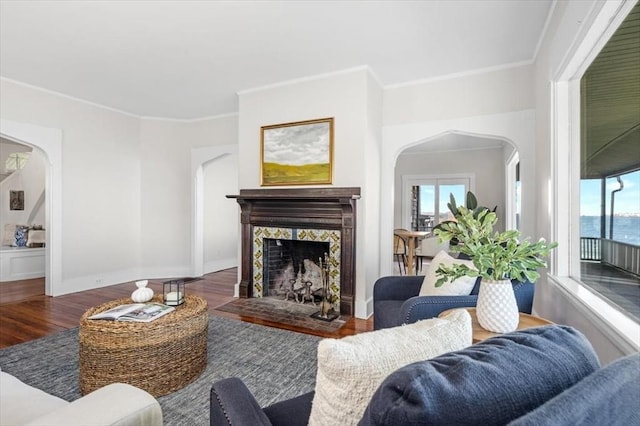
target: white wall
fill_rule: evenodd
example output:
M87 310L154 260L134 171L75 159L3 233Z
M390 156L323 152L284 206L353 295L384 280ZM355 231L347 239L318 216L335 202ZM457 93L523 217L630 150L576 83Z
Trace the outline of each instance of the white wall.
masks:
M189 275L190 270L191 232L190 222L191 218L191 202L190 149L192 142L189 137L189 123L153 120L142 120L140 126L140 208L142 220L140 224L141 232L141 249L139 263L145 277L176 277Z
M4 80L0 80L0 113L2 119L31 124L46 128L63 129L62 156L64 166L61 175L63 191L60 195L62 213L60 228L51 232L61 232L61 242L59 250L64 254L61 258L60 282L52 283L54 295L126 281L136 267L139 239L138 132L138 120L126 115Z
M230 144L236 141L237 117L233 115L192 122L141 119L140 133L141 195L141 256L140 260L141 270L145 277L158 277L189 276L192 272L192 222L193 214L192 189L195 183L191 174L191 152L193 148Z
M366 138L367 96L367 69L361 69L305 80L291 82L243 92L239 93L239 161L243 168L239 181L240 188L246 189L260 187L260 126L330 117L334 117L334 146L333 187L361 186L365 165L362 156Z
M237 256L239 244L239 237L238 226L239 222L238 205L235 199L228 199L225 195L238 194L238 162L237 155L225 155L208 162L204 165L203 175L204 191L204 204L203 208L204 218L204 273L208 273L238 265L238 260Z
M386 88L384 95L384 126L390 126L411 123L446 120L451 118L498 114L504 112L530 109L534 104L534 92L531 84L533 68L527 64L502 69L490 70L484 72L456 75L399 86Z
M357 202L356 259L356 317L366 318L370 313L373 280L378 277L377 258L377 213L378 207L377 196L379 192L377 174L380 134L382 90L367 68L363 67L338 73L285 83L239 93L239 160L242 170L239 180L240 189L260 187L260 126L329 117L334 117L333 187L361 187L363 198Z
M362 259L356 275L364 278L358 281L356 288L356 311L361 319L372 315L373 309L373 285L380 276L380 266L378 261L380 250L380 239L375 237L379 234L380 214L380 179L382 132L382 124L383 92L382 87L378 80L370 73L367 77L367 113L365 126L366 136L364 142L364 154L363 158L365 163L362 198L359 202L358 208L364 218L364 222L358 223L358 228L366 237L366 245L357 247L356 257Z
M59 233L61 242L54 255L60 259L60 270L48 293L57 295L144 278L159 278L191 275L191 248L192 187L190 147L235 143L237 139L237 117L233 115L190 122L144 120L74 99L1 79L0 118L12 123L25 123L35 128L53 128L62 130L61 165L54 175L61 174L60 193L53 195L60 198L60 224L51 232Z

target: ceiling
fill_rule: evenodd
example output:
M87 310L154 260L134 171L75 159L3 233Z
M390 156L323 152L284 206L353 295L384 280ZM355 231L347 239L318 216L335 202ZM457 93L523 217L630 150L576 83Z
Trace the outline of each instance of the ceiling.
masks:
M597 178L617 175L640 168L640 1L634 7L586 71L581 82L581 90L583 126L581 133L583 148L581 166L581 178Z
M195 119L237 112L237 92L291 80L368 65L384 87L459 73L533 61L554 0L523 0L337 1L56 1L14 1L0 0L0 76L139 116L181 119Z

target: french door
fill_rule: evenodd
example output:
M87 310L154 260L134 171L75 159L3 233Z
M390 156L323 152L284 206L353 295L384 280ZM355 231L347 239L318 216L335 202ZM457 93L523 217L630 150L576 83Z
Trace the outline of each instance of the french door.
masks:
M416 231L430 231L441 222L452 218L447 205L452 193L458 205L464 205L467 191L472 190L473 176L463 175L451 176L407 176L403 177L402 223L404 228Z

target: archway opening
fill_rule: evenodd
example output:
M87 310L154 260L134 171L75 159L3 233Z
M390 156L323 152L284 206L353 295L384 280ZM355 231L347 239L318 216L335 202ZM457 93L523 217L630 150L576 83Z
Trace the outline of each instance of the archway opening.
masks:
M45 158L45 198L44 203L45 207L44 222L46 243L45 248L45 295L55 296L60 292L58 288L62 283L62 246L60 237L61 221L61 194L62 134L59 129L47 128L35 125L0 119L0 137L16 143L26 145L41 151Z
M220 224L237 223L238 207L234 200L227 199L225 195L238 193L238 184L237 145L232 145L215 147L199 148L192 150L193 200L193 243L192 256L193 276L199 276L208 273L237 266L239 249L238 228L225 226Z
M495 210L499 218L497 229L501 230L516 228L518 221L520 192L519 175L516 171L518 162L518 152L513 143L506 138L453 131L448 131L426 139L421 140L403 149L397 157L394 170L394 198L393 229L400 228L414 231L431 233L441 221L451 219L447 204L453 194L458 204L464 204L466 191L471 191L476 195L479 204ZM415 243L420 254L419 242Z

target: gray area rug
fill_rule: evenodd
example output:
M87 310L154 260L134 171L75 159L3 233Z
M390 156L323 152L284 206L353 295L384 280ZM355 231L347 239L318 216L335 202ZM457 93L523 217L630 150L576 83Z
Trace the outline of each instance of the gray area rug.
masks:
M174 393L157 398L163 409L164 425L209 425L209 393L211 384L217 380L228 377L240 377L256 397L262 407L313 390L317 365L316 350L320 338L220 317L210 317L208 335L208 365L203 374L193 383ZM74 328L30 342L16 345L0 350L0 365L2 370L13 375L28 384L69 401L80 398L78 371L78 329Z

